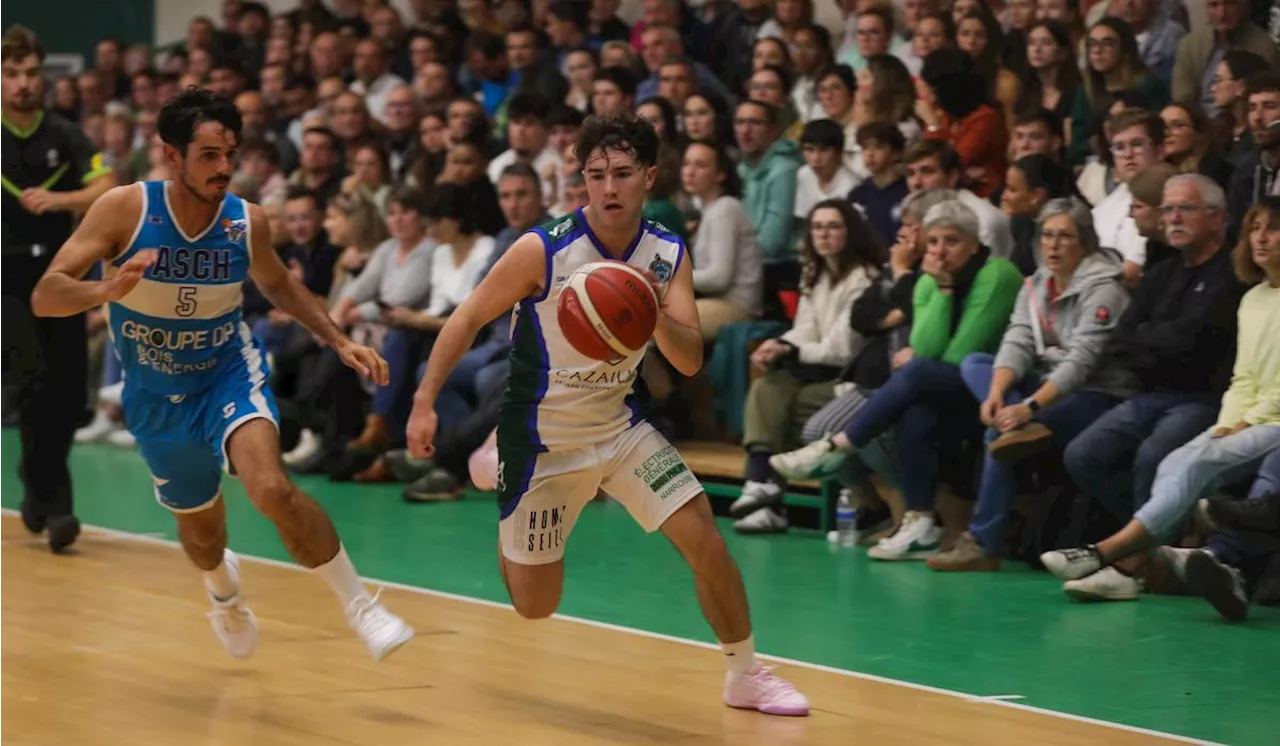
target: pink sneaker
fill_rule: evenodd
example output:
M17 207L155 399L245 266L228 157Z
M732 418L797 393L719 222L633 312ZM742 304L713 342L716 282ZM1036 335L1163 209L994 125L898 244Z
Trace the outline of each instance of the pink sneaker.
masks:
M764 714L788 716L807 716L809 712L809 704L804 695L797 691L791 683L772 674L771 669L757 663L749 673L735 677L731 674L727 676L724 692L724 702L732 708L756 710Z

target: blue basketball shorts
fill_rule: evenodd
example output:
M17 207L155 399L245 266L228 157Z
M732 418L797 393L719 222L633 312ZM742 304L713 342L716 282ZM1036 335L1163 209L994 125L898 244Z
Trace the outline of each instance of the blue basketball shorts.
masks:
M223 472L236 474L227 449L228 440L238 427L256 419L266 419L278 428L279 416L274 396L268 386L265 363L259 361L252 372L249 364L237 358L210 388L183 396L168 396L131 387L126 377L122 402L126 422L153 477L157 501L173 512L195 512L206 508L219 498Z

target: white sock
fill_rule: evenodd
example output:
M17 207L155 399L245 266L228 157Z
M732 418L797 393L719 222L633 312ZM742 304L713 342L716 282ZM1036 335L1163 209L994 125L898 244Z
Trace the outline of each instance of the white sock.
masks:
M239 591L238 583L232 577L229 571L225 558L212 570L203 572L205 586L218 601L225 601L237 595Z
M312 569L318 574L324 578L338 596L345 610L349 607L352 601L368 596L344 547L340 544L338 553L329 561Z
M740 676L749 673L755 664L754 653L754 639L753 635L739 642L733 643L721 643L721 648L726 657L726 664L731 675Z

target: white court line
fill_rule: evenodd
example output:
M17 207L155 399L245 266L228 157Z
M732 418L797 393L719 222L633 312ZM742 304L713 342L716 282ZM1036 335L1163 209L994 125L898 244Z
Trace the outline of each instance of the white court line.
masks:
M1010 700L1024 695L1004 695L984 696L940 688L892 678L760 653L759 658L791 666L921 691L1083 723L1200 746L1225 746L1224 744L1037 707ZM718 651L719 645L584 618L556 614L552 617L569 622L663 641ZM365 582L398 590L500 609L513 610L512 605L437 590L374 578L362 577ZM83 523L84 528L143 543L165 546L171 548L180 547L179 542L149 534L139 534ZM236 552L240 558L272 566L303 572L308 571L297 564ZM18 511L0 507L0 514L17 516Z

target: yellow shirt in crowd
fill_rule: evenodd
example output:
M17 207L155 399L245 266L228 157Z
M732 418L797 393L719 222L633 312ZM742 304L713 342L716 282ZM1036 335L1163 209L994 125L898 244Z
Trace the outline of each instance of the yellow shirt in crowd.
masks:
M1217 427L1231 427L1242 421L1252 425L1280 425L1280 287L1273 287L1265 280L1244 294L1238 310L1238 343L1231 385L1223 397Z

